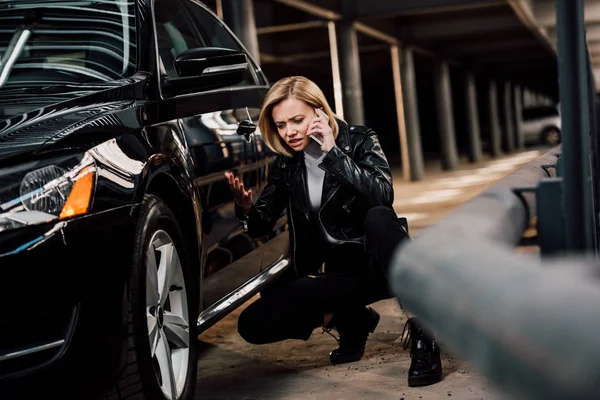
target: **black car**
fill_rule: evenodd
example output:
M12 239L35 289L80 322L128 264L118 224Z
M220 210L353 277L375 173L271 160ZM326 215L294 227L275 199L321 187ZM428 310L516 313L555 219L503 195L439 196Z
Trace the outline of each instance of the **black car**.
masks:
M288 269L286 216L282 215L272 234L259 240L248 238L234 213L234 200L223 173L230 169L242 177L246 186L260 192L275 154L269 151L255 125L269 82L232 32L206 7L196 0L0 0L0 300L6 309L0 321L0 399L31 398L30 390L43 388L45 396L60 398L161 399L190 399L194 394L196 379L197 335L275 280Z

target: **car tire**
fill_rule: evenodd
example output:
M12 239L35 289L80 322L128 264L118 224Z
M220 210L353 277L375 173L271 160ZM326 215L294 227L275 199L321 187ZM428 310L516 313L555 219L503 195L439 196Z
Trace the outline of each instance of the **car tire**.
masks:
M561 143L561 133L559 129L554 127L552 127L544 130L542 134L542 142L547 145L551 145L553 146L557 145Z
M192 399L195 391L197 366L197 329L196 325L197 311L197 289L186 253L182 234L174 214L160 198L152 195L145 195L136 229L132 268L129 282L128 315L128 333L127 364L116 385L105 394L105 399L138 400ZM166 292L161 284L166 282L168 287ZM159 290L150 289L156 284Z

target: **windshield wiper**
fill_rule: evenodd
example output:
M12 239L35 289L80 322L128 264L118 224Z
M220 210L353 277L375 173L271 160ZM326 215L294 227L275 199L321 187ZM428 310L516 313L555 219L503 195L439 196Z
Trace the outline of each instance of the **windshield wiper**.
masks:
M9 44L5 53L0 60L0 88L2 88L6 83L15 64L25 47L33 31L30 27L23 27L15 32Z

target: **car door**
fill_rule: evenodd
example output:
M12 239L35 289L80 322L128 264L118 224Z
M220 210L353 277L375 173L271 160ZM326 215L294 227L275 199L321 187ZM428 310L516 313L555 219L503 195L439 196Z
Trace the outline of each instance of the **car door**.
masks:
M196 180L202 203L202 244L205 252L202 284L203 302L202 308L206 308L233 291L254 276L280 256L271 252L265 256L259 248L270 238L255 240L246 235L234 212L234 198L224 175L224 171L233 171L258 197L261 185L266 177L265 164L273 159L265 157L264 142L255 140L255 132L245 136L238 134L239 123L246 122L257 124L261 106L268 87L266 80L256 65L248 58L250 65L243 81L236 85L187 96L177 100L175 107L188 110L178 121L193 161ZM242 51L243 47L217 17L199 3L189 0L156 0L155 4L162 3L166 7L157 13L156 18L163 21L164 40L159 39L159 52L167 74L176 72L169 70L171 58L191 47L190 42L196 47L219 47Z

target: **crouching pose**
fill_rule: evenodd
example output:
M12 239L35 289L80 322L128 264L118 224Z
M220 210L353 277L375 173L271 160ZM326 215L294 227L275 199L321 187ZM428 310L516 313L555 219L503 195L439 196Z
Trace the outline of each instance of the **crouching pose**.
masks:
M267 185L254 203L251 194L232 173L225 173L236 198L236 213L251 237L260 237L269 233L285 208L288 218L293 276L266 292L241 313L238 323L239 334L249 343L262 344L291 339L308 340L315 328L322 327L327 331L334 329L339 333L339 347L330 353L330 361L335 364L357 361L362 358L369 333L374 331L379 321L379 314L366 305L380 298L369 283L369 255L365 248L364 224L367 211L378 206L392 208L393 188L390 167L373 130L363 126L351 126L335 116L318 85L303 77L287 77L275 83L266 96L258 124L265 142L278 156L270 167Z

